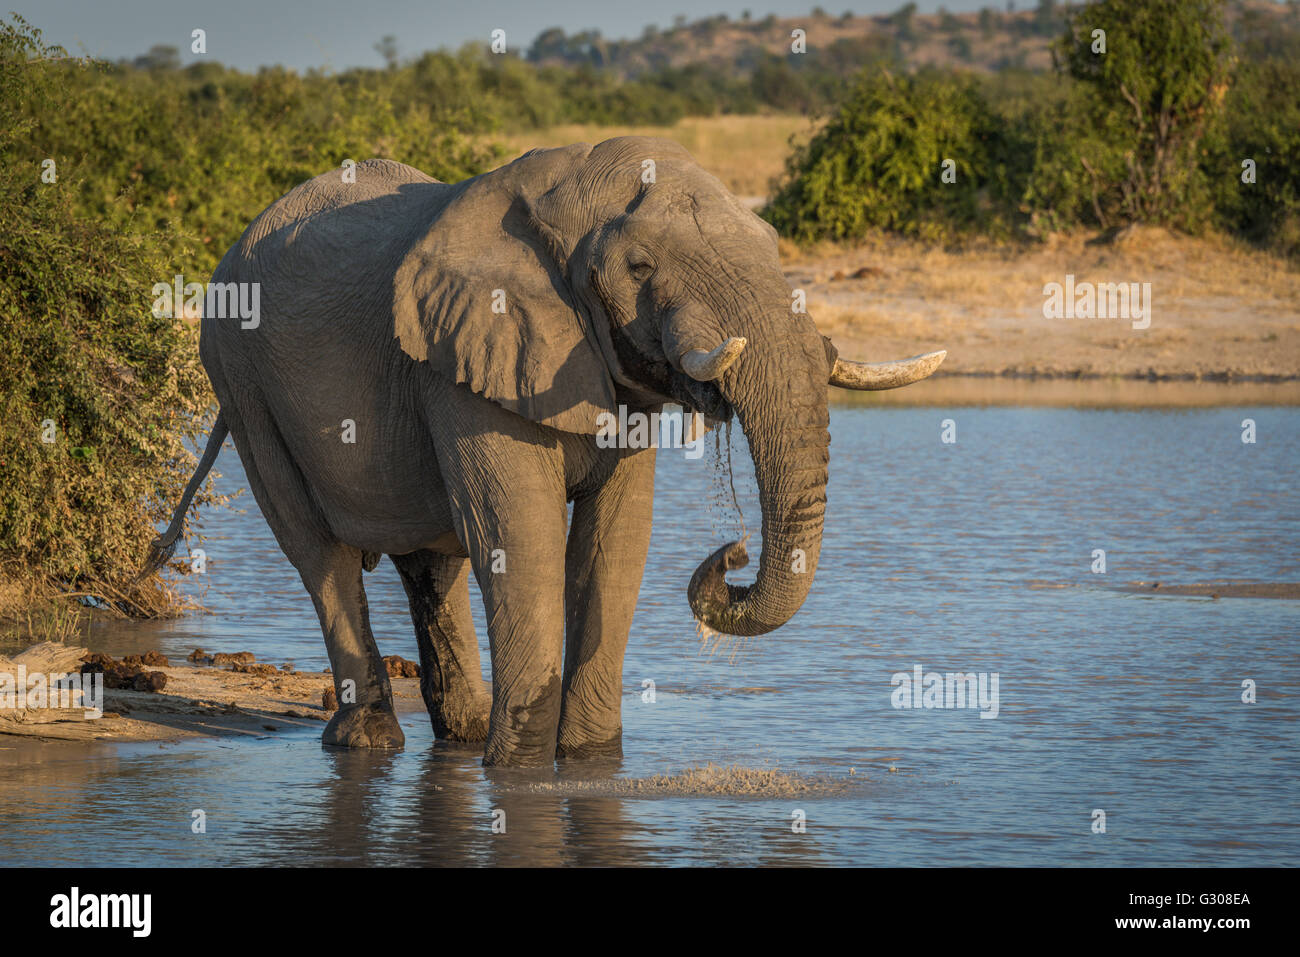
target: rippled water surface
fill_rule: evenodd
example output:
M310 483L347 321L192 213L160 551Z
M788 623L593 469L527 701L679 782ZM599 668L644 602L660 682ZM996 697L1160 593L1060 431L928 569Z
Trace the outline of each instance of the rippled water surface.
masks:
M742 527L717 453L694 461L671 449L660 452L655 531L625 666L624 761L618 766L571 763L563 778L645 777L708 763L776 769L837 783L831 793L766 798L602 796L533 792L532 776L482 770L476 753L434 743L423 711L404 712L405 752L373 755L321 749L318 727L247 739L51 750L42 760L0 758L0 854L79 864L725 863L736 864L1300 864L1297 740L1298 601L1135 594L1114 588L1127 582L1300 581L1300 411L1292 408L1109 411L1050 408L850 408L832 409L831 482L822 560L809 602L788 626L768 637L703 651L685 602L685 585L699 559ZM248 495L207 519L206 614L171 623L97 628L89 643L117 654L154 648L179 658L196 645L319 670L327 661L311 602ZM991 721L974 709L895 709L890 676L920 666L924 671L997 673L1000 710ZM366 579L373 625L383 653L417 657L403 590L387 561ZM738 432L732 462L747 531L760 525L751 470ZM224 491L244 487L237 455L228 447L218 462ZM190 812L205 809L208 833L191 834ZM1242 419L1257 421L1258 443L1241 443ZM940 442L941 420L956 421L957 444ZM507 834L492 834L493 808L506 811ZM1107 572L1092 574L1093 549L1105 549ZM1257 703L1241 702L1243 680L1257 683ZM642 680L655 681L657 701L642 702ZM792 833L794 811L806 813L807 833ZM1106 833L1093 833L1094 810L1105 811ZM485 663L486 634L476 606Z

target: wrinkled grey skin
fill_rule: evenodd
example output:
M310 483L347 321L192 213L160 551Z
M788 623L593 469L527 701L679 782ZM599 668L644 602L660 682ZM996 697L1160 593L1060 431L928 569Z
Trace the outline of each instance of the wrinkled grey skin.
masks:
M724 633L757 636L783 625L803 603L815 575L821 539L828 463L827 380L835 358L807 315L793 314L773 231L671 141L630 137L528 153L505 167L458 184L444 185L405 165L375 159L356 166L354 184L334 170L294 189L263 212L220 262L212 282L260 282L261 324L245 330L237 319L203 318L200 353L220 404L217 447L228 426L265 519L316 604L341 704L346 680L356 681L356 704L344 703L323 732L325 744L386 749L404 744L369 621L361 570L389 554L407 589L423 667L423 691L437 734L486 744L485 764L540 765L557 756L620 755L622 663L650 536L655 451L597 448L598 414L682 402L717 419L736 414L752 450L760 494L764 545L754 586L729 586L715 568L711 592L692 604L707 625ZM742 355L713 383L684 376L678 357L692 349L711 350L733 335L748 339ZM482 590L490 636L492 690L484 688L466 588L471 569ZM355 422L355 445L342 442L344 420ZM793 571L795 549L803 549L805 572ZM566 530L566 501L574 504L572 527Z

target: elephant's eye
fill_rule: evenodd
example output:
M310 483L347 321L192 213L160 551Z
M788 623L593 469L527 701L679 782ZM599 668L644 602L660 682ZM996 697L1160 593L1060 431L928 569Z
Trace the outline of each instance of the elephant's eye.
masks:
M633 279L639 282L643 281L649 278L654 271L654 266L652 262L642 257L634 257L629 260L628 265L629 271Z

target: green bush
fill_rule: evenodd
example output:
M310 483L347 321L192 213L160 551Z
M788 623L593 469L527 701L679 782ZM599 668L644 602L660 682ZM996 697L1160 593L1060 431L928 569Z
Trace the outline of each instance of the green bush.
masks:
M170 255L174 271L204 279L252 218L277 196L349 158L359 161L376 156L401 160L444 180L455 181L493 166L498 154L481 146L462 131L491 125L471 104L448 102L434 108L419 102L398 87L412 78L378 70L327 78L272 69L249 75L207 65L160 74L121 67L66 71L67 97L55 111L28 112L34 130L19 158L30 162L47 155L80 176L79 212L123 229L143 227L163 233L161 249Z
M1203 170L1211 186L1221 228L1288 257L1300 258L1300 49L1292 59L1263 61L1245 59L1225 104L1223 130L1203 159ZM1244 160L1254 160L1255 182L1243 182Z
M1056 77L1009 71L978 80L950 74L895 78L885 71L864 71L822 131L793 155L766 216L785 235L797 240L856 239L876 229L940 240L968 234L1032 237L1082 227L1104 228L1142 221L1195 232L1214 225L1294 258L1300 249L1300 41L1261 34L1248 42L1250 55L1235 61L1224 22L1222 0L1098 0L1072 10L1055 50L1062 68ZM941 184L938 172L943 159L957 160L957 183ZM1256 183L1243 183L1240 175L1245 158L1256 162Z
M973 231L1008 233L1013 227L1029 146L990 109L974 79L929 73L901 78L881 70L865 72L824 128L788 160L786 176L764 214L781 233L797 240L860 238L872 230L888 230L935 240ZM945 161L954 161L955 182L945 182L942 177Z
M32 591L70 590L95 594L125 612L154 613L169 610L171 594L154 582L133 582L158 521L165 518L184 488L196 461L184 445L200 436L211 397L196 354L196 334L178 321L151 316L149 285L170 268L160 251L166 246L144 230L137 236L75 212L78 185L65 168L55 165L56 182L43 182L41 162L6 162L0 166L0 565L7 579L21 581ZM0 24L0 153L10 157L16 142L34 133L33 114L65 107L73 67L43 58L59 54L21 21Z

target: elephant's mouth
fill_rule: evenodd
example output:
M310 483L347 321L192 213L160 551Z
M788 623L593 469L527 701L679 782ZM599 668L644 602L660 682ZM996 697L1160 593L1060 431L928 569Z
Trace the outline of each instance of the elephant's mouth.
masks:
M655 360L642 355L620 330L614 329L611 337L615 352L623 369L632 379L668 400L682 406L687 411L697 411L713 422L729 422L734 414L734 410L714 381L699 381L675 369L664 360Z
M683 373L672 370L669 386L669 396L688 411L697 411L703 414L706 418L715 422L727 422L734 416L734 408L722 394L721 390L712 382L700 382Z

